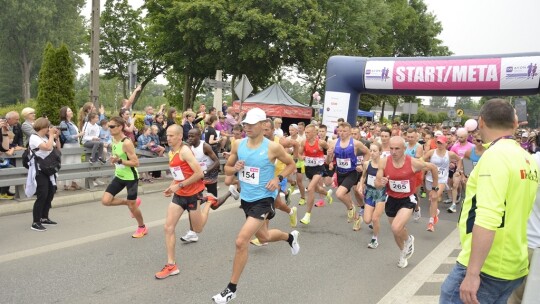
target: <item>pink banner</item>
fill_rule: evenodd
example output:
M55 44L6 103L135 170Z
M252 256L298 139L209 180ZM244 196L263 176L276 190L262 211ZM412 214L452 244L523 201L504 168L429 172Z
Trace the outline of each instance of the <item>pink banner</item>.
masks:
M412 90L496 90L500 89L501 75L501 58L478 58L476 59L446 60L402 61L395 61L392 75L393 89Z
M290 118L311 119L312 117L312 108L308 107L300 107L280 105L273 105L257 103L252 103L246 102L242 104L242 111L246 112L253 108L260 108L266 112L267 117L286 117ZM233 109L235 113L239 112L240 106L239 101L233 101Z

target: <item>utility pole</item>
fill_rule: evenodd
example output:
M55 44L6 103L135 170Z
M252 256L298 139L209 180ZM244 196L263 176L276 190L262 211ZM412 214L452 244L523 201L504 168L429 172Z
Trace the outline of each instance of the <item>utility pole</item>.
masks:
M90 57L91 61L90 80L90 101L98 108L99 90L99 50L100 44L99 40L100 28L100 0L92 0L91 32L91 46Z

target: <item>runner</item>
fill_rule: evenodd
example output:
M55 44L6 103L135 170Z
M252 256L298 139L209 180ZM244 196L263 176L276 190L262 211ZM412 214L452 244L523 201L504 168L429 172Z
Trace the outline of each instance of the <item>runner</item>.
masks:
M353 231L359 231L361 228L361 224L363 219L365 207L364 193L357 191L352 191L356 199L357 212L355 214L353 221ZM357 154L357 165L356 169L358 173L358 181L355 188L357 187L363 174L364 154ZM369 149L370 142L366 143L362 139L360 131L358 127L351 128L351 137L356 140L361 142Z
M463 164L461 158L453 152L447 150L447 137L443 135L436 138L437 149L431 150L426 153L423 158L424 161L428 161L436 166L438 171L438 184L434 184L431 172L427 172L426 177L426 189L435 189L437 192L437 196L438 200L430 201L430 218L427 227L427 231L434 232L438 219L439 210L437 207L439 202L442 198L443 192L450 188L447 186L450 163L453 162L457 163L457 170L462 173L463 169Z
M315 192L330 197L330 199L327 199L330 203L332 192L330 190L327 192L322 188L320 184L322 176L325 170L324 166L325 160L323 149L328 149L328 144L323 140L318 139L316 127L310 124L305 129L306 140L300 143L300 159L304 160L306 177L310 180L307 191L307 206L305 215L300 221L303 225L308 225L310 222L311 213L314 205L315 196Z
M461 191L464 186L465 188L465 181L464 176L462 171L456 171L456 164L452 163L450 168L450 172L449 177L453 180L451 181L452 193L452 204L456 204L464 198L464 191ZM467 130L463 128L459 128L456 132L458 141L451 147L450 151L454 152L461 158L463 158L466 152L474 147L474 145L467 141L468 135ZM458 192L460 197L458 201Z
M242 121L245 127L247 139L237 141L232 145L231 154L225 166L225 172L227 176L232 176L237 173L241 184L241 204L247 218L236 239L236 250L230 282L224 290L212 298L215 303L227 303L236 297L236 289L242 272L247 262L249 242L254 234L262 243L267 242L287 241L290 246L293 255L298 254L300 247L298 243L298 230L286 233L276 229L268 230L263 222L270 220L275 215L274 202L282 176L274 177L275 167L274 163L277 158L286 165L281 175L289 175L294 172L295 164L291 157L287 154L282 146L265 138L263 134L262 122L266 120L266 115L264 111L258 108L253 108L247 112L246 118Z
M375 249L379 246L378 240L378 236L380 229L380 218L384 210L386 198L386 191L384 188L380 189L375 189L375 181L381 156L381 143L375 142L370 145L371 161L365 161L363 166L364 170L360 181L357 187L357 191L363 193L365 198L365 208L363 216L364 222L372 227L373 227L373 234L371 240L368 244L368 248Z
M131 236L134 238L141 238L149 232L144 223L142 214L139 208L141 201L137 196L138 184L139 177L137 169L139 162L137 155L135 153L135 147L129 138L124 135L123 130L125 126L125 121L119 117L113 117L109 122L108 126L112 136L112 155L109 160L115 167L115 176L106 189L102 197L102 204L106 206L110 206L127 205L133 217L137 220L138 226L137 231ZM122 199L114 197L125 188L127 188L127 199Z
M193 128L188 133L188 137L187 142L202 170L204 175L203 180L203 184L205 185L207 192L213 197L209 198L213 203L218 196L218 191L217 187L219 170L219 160L211 146L207 143L201 140L201 132L199 128ZM190 229L185 235L180 238L180 240L187 243L196 242L198 241L198 234L193 230L191 222L190 223ZM233 185L230 186L228 192L218 199L219 205L221 205L231 196L233 192L238 193L232 189ZM200 200L202 205L208 198ZM234 198L239 199L236 195Z
M183 134L183 128L179 125L174 124L167 129L167 140L171 149L169 153L169 166L173 180L169 186L163 192L166 197L174 196L168 207L165 223L165 240L167 251L167 263L160 272L155 274L155 279L164 279L172 275L177 275L179 270L176 264L175 255L176 238L175 233L175 229L178 222L184 211L188 211L190 221L193 231L200 233L207 222L210 207L215 210L219 207L217 200L211 200L205 207L201 213L199 202L199 194L204 190L205 186L202 179L204 175L200 165L190 148L182 142Z
M391 131L390 129L386 127L382 127L380 130L380 141L382 149L381 152L381 158L387 157L387 156L391 155L389 142L391 135Z
M389 220L394 237L400 252L400 256L397 266L404 269L408 264L408 260L414 252L414 236L408 234L406 225L412 215L417 200L414 194L415 188L415 173L421 170L430 170L434 177L434 184L438 184L438 175L437 168L433 165L411 157L405 154L405 140L400 137L391 137L390 142L391 156L382 159L377 172L377 176L375 184L376 188L381 188L386 187L387 199L385 206L385 212ZM430 194L430 200L436 200L436 190L432 188Z
M297 184L300 192L300 199L298 203L300 205L305 205L305 187L303 184L303 175L305 172L304 162L296 158L295 157L296 167L297 168L296 173L292 174L289 180L291 185L288 192L291 196ZM298 135L299 130L299 126L295 124L291 124L289 127L290 136L286 138L293 141L295 141L298 143L302 142L305 138ZM293 154L293 148L289 148L289 154Z
M329 162L335 158L337 166L337 182L338 188L336 191L337 198L343 202L348 210L347 217L347 221L350 223L353 219L355 215L355 208L352 202L352 199L349 193L351 188L358 183L358 173L356 169L357 165L357 156L360 152L364 155L368 155L369 151L366 146L359 141L355 140L351 137L351 125L345 121L338 127L342 130L340 136L334 143L330 144L328 151Z
M423 146L418 143L418 135L415 129L409 128L406 133L407 146L406 147L405 154L417 159L421 158L424 154ZM416 173L416 189L415 194L419 197L424 180L423 170ZM420 204L417 204L413 213L413 218L415 222L418 222L421 217L421 211Z

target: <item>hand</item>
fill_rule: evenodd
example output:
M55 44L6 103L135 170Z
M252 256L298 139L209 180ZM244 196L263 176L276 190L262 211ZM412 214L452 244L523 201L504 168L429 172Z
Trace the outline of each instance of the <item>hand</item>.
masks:
M277 177L272 179L267 183L266 187L269 191L273 191L277 189L278 189L279 185L279 180Z
M138 86L137 86L135 90L134 91L134 92L138 92L142 90L142 86L140 85Z
M363 172L363 168L362 164L357 164L356 169L357 172Z
M106 113L105 112L104 106L105 105L101 104L99 109L99 113L102 114Z
M240 161L240 160L236 162L234 166L235 171L238 172L242 170L243 170L245 163L244 161Z
M12 156L15 150L15 148L11 148L4 153L10 156Z
M382 186L386 186L389 180L389 177L381 177L380 180L379 180L382 185Z
M119 159L119 157L117 156L111 156L109 160L112 165L116 164Z
M163 192L163 193L165 197L169 197L172 196L173 192L174 193L169 186L168 188L166 188Z
M471 275L467 273L460 287L460 299L466 304L480 304L477 298L477 294L480 284L480 275Z

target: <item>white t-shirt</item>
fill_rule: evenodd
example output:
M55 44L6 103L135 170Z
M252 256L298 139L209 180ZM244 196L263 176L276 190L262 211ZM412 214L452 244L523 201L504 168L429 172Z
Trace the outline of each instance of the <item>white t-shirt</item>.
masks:
M36 134L32 134L30 137L29 142L29 148L33 150L39 147L40 144L49 142L47 137L40 137L40 136ZM52 151L53 150L49 151L40 149L34 152L38 157L39 157L43 159L47 157ZM53 142L53 146L55 147L57 143Z

